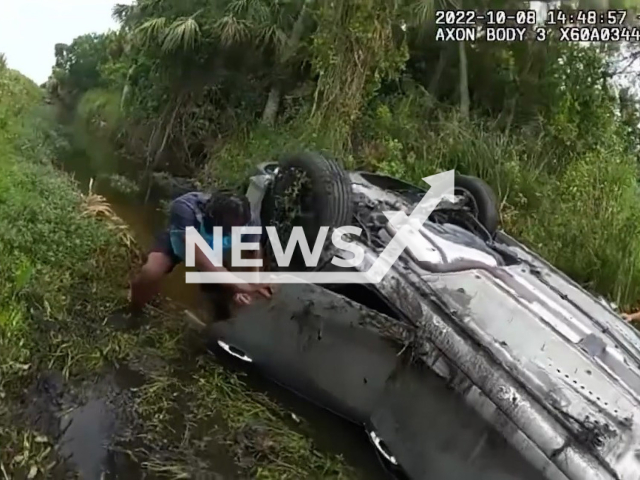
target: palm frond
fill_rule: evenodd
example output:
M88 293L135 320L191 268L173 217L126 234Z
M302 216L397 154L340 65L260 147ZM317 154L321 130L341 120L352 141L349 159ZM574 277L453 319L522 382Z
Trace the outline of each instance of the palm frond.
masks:
M230 15L226 15L216 22L215 27L220 37L221 41L224 45L229 45L235 43L239 43L246 40L250 37L249 33L248 24L245 20L240 20L235 17Z
M3 70L7 69L7 59L5 54L4 53L0 53L0 72Z
M155 12L159 11L159 8L164 0L137 0L136 4L137 8L141 13L148 14L155 11Z
M193 49L200 38L200 28L198 23L195 19L194 16L178 19L169 27L163 41L162 50L166 53L172 52L181 48L186 51L186 50Z
M154 41L162 41L166 34L167 19L163 17L156 17L158 18L153 18L146 21L135 30L137 34L141 36L144 42L147 43Z
M234 16L242 15L248 11L253 0L233 0L227 5L226 10L227 13Z
M264 26L258 29L257 36L257 40L259 44L265 47L272 45L276 47L279 51L284 48L288 40L286 33L281 30L277 25L271 24L264 24Z
M410 3L409 10L412 19L409 23L416 25L423 25L432 22L434 19L436 9L462 9L462 0L417 0Z
M121 24L125 23L125 22L131 15L135 9L135 5L119 4L115 4L112 9L112 18L116 21Z
M423 24L429 22L433 19L436 5L435 4L435 0L418 0L412 7L412 12L414 20L412 23Z
M264 1L260 0L251 0L250 4L249 17L250 20L259 24L263 24L272 21L272 12L268 5Z

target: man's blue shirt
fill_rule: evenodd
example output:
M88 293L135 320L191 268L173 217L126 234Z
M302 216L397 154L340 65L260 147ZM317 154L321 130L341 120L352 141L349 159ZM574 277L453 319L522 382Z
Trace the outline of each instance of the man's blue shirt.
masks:
M187 227L194 227L208 242L213 250L213 231L204 232L204 226L200 223L201 213L201 208L210 197L209 195L201 192L190 192L175 199L170 205L169 220L169 227L172 249L177 256L184 260L185 258L185 232ZM259 243L261 238L261 234L243 234L243 242ZM246 226L261 226L260 220L253 217ZM230 248L231 244L230 237L223 240L224 249ZM215 226L215 218L213 223Z

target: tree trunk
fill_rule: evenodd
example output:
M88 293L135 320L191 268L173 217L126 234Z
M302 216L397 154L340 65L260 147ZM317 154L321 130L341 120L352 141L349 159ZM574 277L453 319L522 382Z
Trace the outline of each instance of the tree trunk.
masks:
M470 103L468 81L467 60L465 42L458 42L459 55L460 77L459 81L460 101L460 111L463 118L469 119Z
M314 0L305 0L288 39L281 57L278 63L277 70L280 71L291 57L297 51L304 32L305 22L309 8ZM280 78L277 78L272 87L266 104L263 113L262 120L264 124L273 125L276 119L279 109L282 92Z
M281 95L280 81L276 80L270 91L263 113L262 122L270 126L274 124L279 110Z
M439 83L447 63L450 51L446 44L441 51L437 65L435 70L433 74L428 87L428 91L433 97L437 97L439 87Z

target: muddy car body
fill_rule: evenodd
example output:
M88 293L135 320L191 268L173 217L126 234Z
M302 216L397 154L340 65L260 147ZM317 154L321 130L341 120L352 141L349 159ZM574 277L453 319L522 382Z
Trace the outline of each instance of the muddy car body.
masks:
M640 337L606 302L596 298L536 254L500 230L485 215L478 230L458 219L476 215L453 202L437 210L421 230L413 249L426 248L435 253L429 262L419 262L406 250L380 283L367 285L281 285L274 299L249 306L231 321L213 324L213 332L220 347L249 366L311 401L362 425L392 471L410 478L491 478L543 478L557 480L640 479ZM385 176L351 171L336 180L348 183L351 221L364 227L364 235L351 241L359 242L367 253L358 270L367 271L395 231L379 214L385 210L403 210L409 215L418 198L426 191ZM273 210L264 207L285 164L264 164L252 179L247 193L256 212L268 223Z

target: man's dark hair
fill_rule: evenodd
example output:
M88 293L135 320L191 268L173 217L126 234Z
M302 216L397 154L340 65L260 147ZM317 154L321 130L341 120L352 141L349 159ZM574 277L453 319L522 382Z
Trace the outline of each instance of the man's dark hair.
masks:
M210 198L205 204L203 209L205 228L207 231L211 229L215 226L222 226L224 234L229 234L233 226L242 226L247 224L251 218L250 206L248 200L245 196L236 194L228 191L219 190L212 193Z

